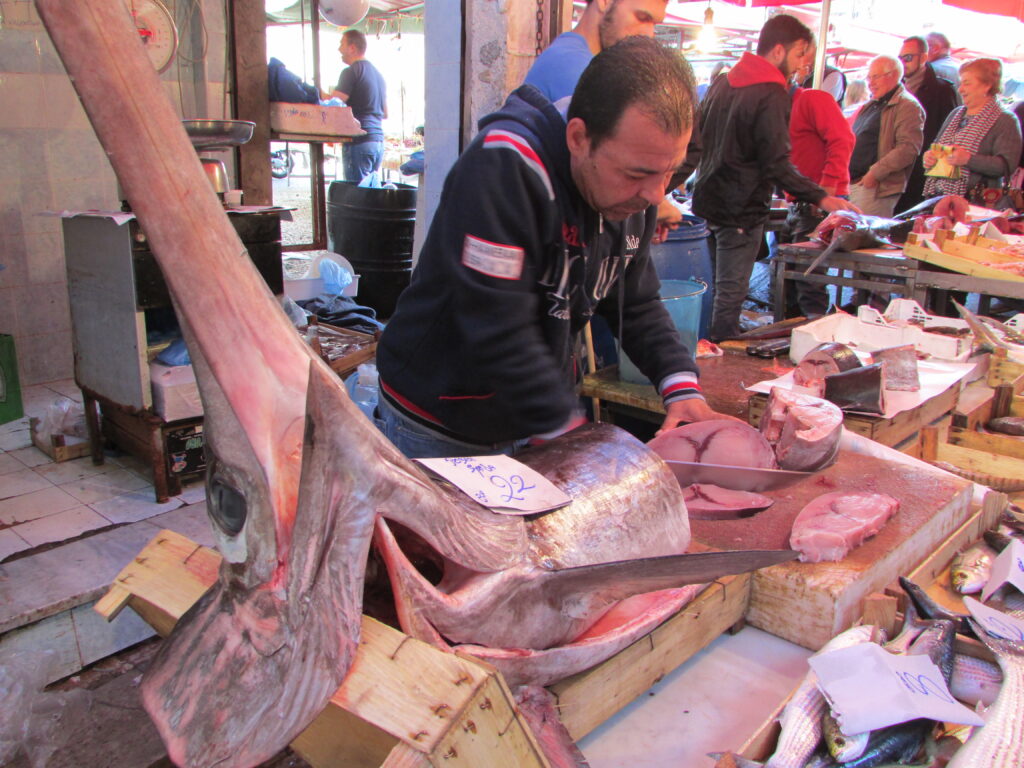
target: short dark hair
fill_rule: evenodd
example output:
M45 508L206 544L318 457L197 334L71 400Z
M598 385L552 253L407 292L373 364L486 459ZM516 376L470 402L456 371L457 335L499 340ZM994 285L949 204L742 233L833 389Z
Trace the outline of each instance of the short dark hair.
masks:
M344 32L342 37L362 55L366 53L367 43L366 37L362 31L354 29L349 29Z
M783 45L787 50L801 40L813 45L813 35L810 29L795 17L787 14L777 14L768 20L760 31L756 53L760 56L764 56L771 52L777 45Z
M908 37L903 40L903 44L914 43L917 47L919 53L927 53L928 49L928 45L927 42L923 36L916 35Z
M586 125L588 137L594 149L605 139L614 135L620 118L630 106L635 106L652 119L666 133L680 135L693 128L696 100L693 70L680 53L664 46L649 37L630 36L603 50L594 57L579 79L568 110L567 119L580 118Z

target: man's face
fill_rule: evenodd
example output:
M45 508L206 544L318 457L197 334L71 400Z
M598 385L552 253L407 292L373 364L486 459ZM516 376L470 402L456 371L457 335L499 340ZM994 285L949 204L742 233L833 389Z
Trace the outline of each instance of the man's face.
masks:
M797 63L793 79L796 84L802 84L813 71L816 51L816 46L807 46L803 55Z
M601 20L598 30L601 48L606 49L626 37L634 35L654 37L654 27L664 20L668 0L610 0L610 5Z
M691 131L677 137L665 132L648 116L632 104L621 116L614 134L594 147L587 134L585 122L578 118L570 119L566 132L571 158L572 177L581 194L590 206L611 221L620 221L662 201L669 178L685 158Z
M894 69L891 63L883 60L877 60L870 63L867 79L868 87L871 97L875 99L881 97L897 86L898 80L898 70Z
M347 65L351 64L353 60L354 47L347 42L346 38L343 37L339 45L339 51L342 57L343 63Z
M926 55L921 51L916 43L912 41L903 44L900 50L899 57L904 66L904 76L909 77L914 75L924 66Z
M795 73L799 70L807 56L807 52L811 47L806 41L800 40L793 44L786 50L785 55L778 66L783 75L787 80Z

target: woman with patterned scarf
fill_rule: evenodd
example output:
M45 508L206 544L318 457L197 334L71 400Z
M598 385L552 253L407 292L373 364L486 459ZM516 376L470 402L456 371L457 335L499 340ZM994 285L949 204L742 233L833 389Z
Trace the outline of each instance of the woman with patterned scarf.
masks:
M950 113L937 135L936 143L954 147L947 159L953 165L961 168L958 179L928 177L924 190L926 197L944 194L967 196L979 187L1001 191L1021 156L1022 137L1020 125L1015 115L1003 109L995 97L1001 90L1002 63L997 59L979 58L961 64L959 90L964 104ZM926 170L931 169L940 158L930 149L923 154L923 163ZM995 192L987 202L992 203L1002 197L1001 192Z

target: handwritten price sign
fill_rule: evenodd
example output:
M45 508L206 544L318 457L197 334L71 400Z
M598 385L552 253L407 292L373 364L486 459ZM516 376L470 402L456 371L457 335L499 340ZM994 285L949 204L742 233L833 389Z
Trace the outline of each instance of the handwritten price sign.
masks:
M446 479L478 502L500 513L523 515L546 511L566 505L571 501L570 497L537 472L511 457L497 456L416 459L419 463Z
M998 610L985 605L969 597L964 597L964 603L972 615L988 633L1013 641L1024 642L1024 622Z
M849 736L922 717L941 721L983 726L984 721L978 714L956 701L949 691L941 672L926 655L895 655L875 644L866 643L813 656L809 662L819 679L819 686L835 711L842 732Z
M982 600L987 601L989 597L1005 583L1010 583L1020 591L1024 591L1024 543L1014 538L1007 547L1006 546L993 563L991 575L982 592Z

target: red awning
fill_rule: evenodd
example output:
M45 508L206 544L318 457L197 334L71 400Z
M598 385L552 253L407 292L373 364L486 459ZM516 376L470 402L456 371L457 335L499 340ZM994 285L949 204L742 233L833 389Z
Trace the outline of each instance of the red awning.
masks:
M982 13L1008 16L1024 20L1024 0L942 0L944 4Z
M818 3L822 0L722 0L723 2L742 7L772 7L810 4L814 3ZM703 2L706 0L679 0L682 2Z

